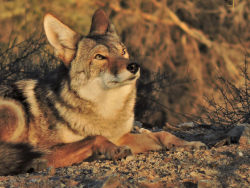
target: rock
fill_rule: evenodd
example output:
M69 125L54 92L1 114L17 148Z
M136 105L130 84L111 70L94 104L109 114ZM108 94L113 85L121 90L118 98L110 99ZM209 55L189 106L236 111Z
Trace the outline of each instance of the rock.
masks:
M125 161L128 162L134 160L135 157L132 155L130 155L126 157Z
M250 145L250 124L243 124L245 128L244 129L244 130L240 138L239 143L241 145Z
M161 182L141 182L139 185L139 187L144 188L163 188L168 186L170 186L166 184Z
M73 180L67 179L64 180L66 185L69 187L77 186L79 183L79 182Z
M148 134L146 133L151 133L151 131L147 129L143 128L140 128L139 131L139 133L143 133Z
M238 143L242 145L249 144L250 144L250 124L240 124L230 130L227 134L231 139L232 142Z
M206 180L202 179L204 180L200 180L199 179L197 188L209 188L214 187L219 188L223 186L218 182L214 180Z
M144 123L142 123L139 121L134 121L134 126L136 126L141 128L143 124Z
M244 154L240 151L238 151L238 155L241 157L243 157Z
M195 123L193 122L187 122L177 125L178 128L187 129L194 128L195 127Z
M197 188L197 184L190 181L186 181L188 182L184 182L182 187L185 188Z
M115 174L116 175L113 175L107 178L107 180L103 183L102 188L118 188L118 187L120 188L135 187L134 185L130 184L131 183L125 181L125 179Z
M116 176L110 176L104 183L102 187L103 188L112 188L121 187L122 185L122 183L120 179Z

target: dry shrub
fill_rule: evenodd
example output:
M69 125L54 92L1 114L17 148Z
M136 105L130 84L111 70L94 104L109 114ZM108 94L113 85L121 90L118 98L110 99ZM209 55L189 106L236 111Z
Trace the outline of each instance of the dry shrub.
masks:
M27 78L37 78L35 79L43 78L49 71L53 70L57 67L58 63L57 59L48 51L46 49L46 45L47 43L44 36L41 33L39 37L35 32L31 37L24 41L20 43L16 44L16 40L13 41L6 45L6 47L1 49L0 54L0 85L8 84L14 81Z
M237 86L231 82L222 77L218 77L218 83L217 87L222 98L221 102L216 101L212 96L206 96L206 100L211 108L204 108L204 113L206 118L203 118L198 121L199 123L213 125L222 126L226 126L226 127L239 124L250 123L250 81L248 65L247 58L246 58L241 70L241 75L244 80L244 84Z

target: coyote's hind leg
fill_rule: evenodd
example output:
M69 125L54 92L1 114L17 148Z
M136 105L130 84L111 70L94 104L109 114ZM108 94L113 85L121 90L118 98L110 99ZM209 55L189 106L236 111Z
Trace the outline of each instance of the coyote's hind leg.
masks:
M26 128L26 120L25 113L22 106L19 102L12 99L9 99L0 97L0 141L12 142L16 142L20 140L23 135Z

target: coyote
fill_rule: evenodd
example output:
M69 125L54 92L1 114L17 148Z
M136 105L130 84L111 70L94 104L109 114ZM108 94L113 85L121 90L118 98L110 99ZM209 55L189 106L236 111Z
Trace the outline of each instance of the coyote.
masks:
M29 79L17 81L11 85L0 87L0 175L15 174L23 172L32 168L36 170L49 166L57 168L71 165L100 154L109 159L117 160L133 154L154 150L159 150L173 146L190 147L200 148L206 145L200 142L187 142L167 132L155 132L145 131L139 134L130 133L134 120L134 107L136 99L136 81L140 75L140 68L139 64L129 59L129 55L125 46L120 40L114 28L105 12L100 9L94 13L89 34L84 37L71 29L51 14L46 14L44 18L44 28L49 43L53 46L56 55L63 63L57 70L52 72L44 80Z

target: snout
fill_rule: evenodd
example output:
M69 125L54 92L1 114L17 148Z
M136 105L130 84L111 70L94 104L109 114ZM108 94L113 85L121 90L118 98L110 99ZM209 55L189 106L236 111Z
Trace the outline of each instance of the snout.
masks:
M133 74L136 74L138 71L140 67L139 64L135 63L137 62L131 62L133 63L129 63L127 66L127 70Z
M110 58L109 57L107 66L106 70L108 71L105 71L101 74L104 82L107 88L112 88L129 84L134 84L136 80L140 77L140 68L139 64L133 61L129 61L129 59L123 58Z

